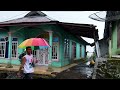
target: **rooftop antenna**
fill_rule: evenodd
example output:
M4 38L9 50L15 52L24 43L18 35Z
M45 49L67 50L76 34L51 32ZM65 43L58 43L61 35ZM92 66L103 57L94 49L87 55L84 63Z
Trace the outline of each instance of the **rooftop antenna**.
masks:
M105 22L106 18L106 11L101 11L94 13L90 15L89 14L89 18L90 18L97 21Z

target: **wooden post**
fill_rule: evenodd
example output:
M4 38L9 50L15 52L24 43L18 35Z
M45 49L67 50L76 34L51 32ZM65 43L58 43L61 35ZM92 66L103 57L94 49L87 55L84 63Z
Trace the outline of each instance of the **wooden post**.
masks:
M109 32L109 58L113 57L112 56L111 45L112 41L111 43L111 38L112 34L111 36L112 32L111 34L112 30L112 23L110 21Z

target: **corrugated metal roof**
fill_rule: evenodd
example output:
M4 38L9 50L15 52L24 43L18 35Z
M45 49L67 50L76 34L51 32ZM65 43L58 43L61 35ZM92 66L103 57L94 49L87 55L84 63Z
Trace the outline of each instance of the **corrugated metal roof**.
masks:
M0 22L0 24L6 24L17 23L30 22L46 22L55 21L57 20L52 20L45 16L46 17L31 16L33 17L25 17L11 20L3 22Z
M91 24L79 24L71 23L59 22L58 24L62 27L67 31L70 32L76 36L81 36L91 38L95 39L93 38L95 37L97 39L99 39L98 30L94 27L97 27Z
M52 19L47 16L47 15L40 11L32 11L30 12L23 17L21 18L11 20L2 22L0 22L0 24L6 24L19 23L24 23L27 22L25 23L33 22L31 23L38 22L44 22L57 21L57 20Z

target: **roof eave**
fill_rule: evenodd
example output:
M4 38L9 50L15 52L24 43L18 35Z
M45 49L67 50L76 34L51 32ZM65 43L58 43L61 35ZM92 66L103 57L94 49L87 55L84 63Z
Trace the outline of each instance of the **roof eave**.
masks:
M50 24L55 24L59 21L51 21L49 22L24 22L16 23L12 23L0 24L0 27L9 26L14 26L27 25L37 25Z

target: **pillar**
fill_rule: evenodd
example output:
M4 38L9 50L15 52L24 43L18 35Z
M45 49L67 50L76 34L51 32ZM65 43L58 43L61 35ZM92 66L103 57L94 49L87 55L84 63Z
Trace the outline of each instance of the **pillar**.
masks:
M113 57L112 56L111 47L111 40L109 40L109 58Z
M59 56L60 54L59 59L60 61L59 62L61 63L61 67L64 66L64 37L61 36L60 38L60 42L59 43L60 46L59 53L60 51Z
M109 32L109 58L113 57L112 56L111 44L112 44L111 40L112 34L112 23L110 21Z
M47 71L52 72L53 71L52 66L52 45L53 33L52 31L48 31L49 33L49 46L50 44L49 52L49 56L48 67Z
M50 44L49 53L49 63L51 66L52 60L52 45L53 33L52 31L49 31L49 46Z
M9 38L8 36L9 42L9 46L8 53L8 57L11 61L11 57L12 51L11 53L12 49L12 41L11 32L8 32Z
M80 44L78 43L76 43L76 59L80 59Z
M72 57L72 41L70 39L69 46L69 51L70 61L71 63Z
M9 61L7 66L5 67L8 68L13 68L12 64L11 66L11 62L12 50L12 41L11 32L8 32L9 38L8 36L9 42L8 55Z

